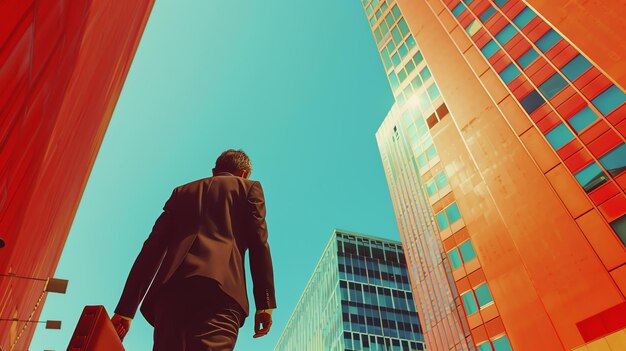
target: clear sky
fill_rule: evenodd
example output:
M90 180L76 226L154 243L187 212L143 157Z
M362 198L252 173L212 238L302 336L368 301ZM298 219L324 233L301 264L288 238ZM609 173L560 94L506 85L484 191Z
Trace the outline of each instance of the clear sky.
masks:
M360 0L274 1L157 0L88 183L55 276L71 280L67 295L49 294L41 318L63 320L62 331L37 330L30 351L65 350L83 306L102 304L112 314L129 270L162 207L174 187L209 175L215 159L226 148L242 148L251 156L254 169L251 177L262 182L266 195L270 243L273 253L278 308L270 335L253 340L253 320L249 318L240 333L236 351L272 350L335 227L395 239L399 236L375 138L376 131L394 101ZM152 350L152 329L138 313L124 344L129 351Z

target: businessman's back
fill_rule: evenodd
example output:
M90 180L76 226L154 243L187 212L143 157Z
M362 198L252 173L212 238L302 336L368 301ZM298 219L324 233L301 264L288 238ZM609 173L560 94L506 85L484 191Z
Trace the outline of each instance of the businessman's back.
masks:
M275 307L272 265L267 238L264 195L260 183L246 179L251 169L246 155L242 151L228 150L219 157L212 177L206 178L177 187L172 193L130 272L124 291L115 312L114 323L121 327L121 338L125 333L122 317L132 318L141 300L145 296L141 309L146 318L155 328L155 350L230 350L234 345L238 330L248 312L244 264L245 251L249 249L251 275L253 279L258 325L261 320L268 330L272 314L265 313Z

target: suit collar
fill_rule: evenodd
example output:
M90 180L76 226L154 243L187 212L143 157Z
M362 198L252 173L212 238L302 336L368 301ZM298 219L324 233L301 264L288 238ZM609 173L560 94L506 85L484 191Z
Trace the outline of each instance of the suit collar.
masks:
M235 176L232 173L228 172L219 172L214 175L215 176Z

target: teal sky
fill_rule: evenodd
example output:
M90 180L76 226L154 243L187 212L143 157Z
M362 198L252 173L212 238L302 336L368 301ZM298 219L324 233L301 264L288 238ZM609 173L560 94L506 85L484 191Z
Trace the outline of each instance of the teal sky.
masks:
M129 269L173 187L210 175L215 159L225 148L242 148L251 156L254 169L251 177L262 182L266 195L270 241L274 262L278 308L275 312L273 330L264 338L252 339L253 320L249 317L239 336L236 351L272 350L335 227L393 239L399 236L374 134L394 102L360 0L272 1L157 0L89 180L55 276L71 280L66 295L49 295L41 319L59 319L64 322L62 331L37 330L30 351L65 350L83 306L101 304L112 314ZM152 350L152 329L138 314L124 343L129 351Z

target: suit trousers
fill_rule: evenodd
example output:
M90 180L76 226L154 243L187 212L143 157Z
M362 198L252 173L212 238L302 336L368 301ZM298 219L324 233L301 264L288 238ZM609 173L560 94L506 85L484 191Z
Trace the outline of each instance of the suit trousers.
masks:
M239 329L244 323L245 315L241 307L234 300L224 293L214 281L203 277L190 277L171 284L160 293L155 304L154 342L153 351L228 351L233 350L238 336Z

